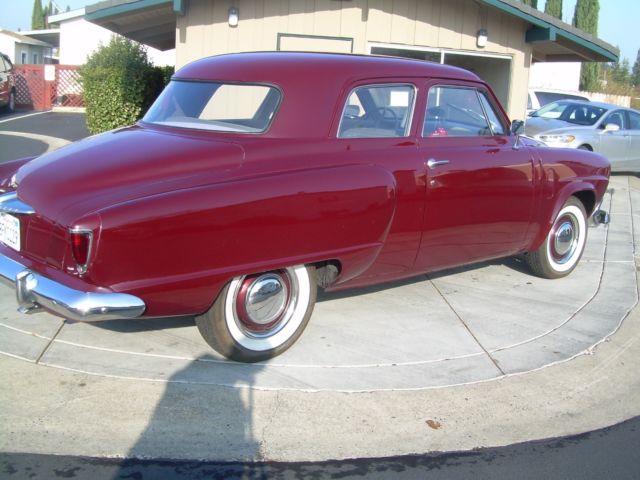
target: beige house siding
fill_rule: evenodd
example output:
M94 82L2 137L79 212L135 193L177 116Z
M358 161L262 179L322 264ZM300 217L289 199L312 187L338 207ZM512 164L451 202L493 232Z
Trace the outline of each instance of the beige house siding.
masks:
M369 54L371 44L392 44L399 49L404 46L481 54L501 55L511 59L509 82L509 95L505 106L512 118L524 118L529 70L531 59L531 46L525 42L525 24L516 18L479 5L472 0L359 0L347 1L323 0L238 0L234 1L190 0L185 16L177 17L176 62L177 68L201 57L232 52L277 50L279 34L291 34L281 38L281 49L326 50L345 52L345 42L338 39L352 40L353 53ZM490 33L487 47L480 49L476 47L476 34L483 27ZM228 25L228 9L233 3L239 10L239 25L233 28ZM295 41L295 35L318 37L333 37L333 40L308 38Z

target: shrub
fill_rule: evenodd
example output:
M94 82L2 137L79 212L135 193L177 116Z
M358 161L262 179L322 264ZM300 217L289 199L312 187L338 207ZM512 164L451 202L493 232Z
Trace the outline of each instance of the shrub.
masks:
M165 85L165 67L152 67L147 57L146 49L141 45L123 37L113 36L108 45L99 47L89 58L80 71L84 90L84 96L87 113L87 128L93 134L133 124L141 118Z

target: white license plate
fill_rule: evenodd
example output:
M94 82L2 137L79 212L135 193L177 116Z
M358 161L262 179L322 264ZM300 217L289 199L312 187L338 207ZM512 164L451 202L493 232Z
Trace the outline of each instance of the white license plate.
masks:
M0 242L1 242L15 250L20 251L20 220L14 216L4 213L0 214Z

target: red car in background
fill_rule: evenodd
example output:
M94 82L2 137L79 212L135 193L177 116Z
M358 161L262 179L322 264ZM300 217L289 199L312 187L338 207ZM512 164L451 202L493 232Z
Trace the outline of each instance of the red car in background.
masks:
M13 69L13 65L8 56L0 52L0 108L1 108L9 112L13 112L15 108L16 91L15 86L15 79Z
M605 223L608 215L598 208L608 184L610 165L606 158L588 151L552 149L516 133L521 123L511 125L490 87L470 71L414 60L364 56L292 53L248 53L205 58L181 68L139 124L95 136L33 159L0 165L0 278L16 289L21 311L30 312L40 309L80 321L162 316L193 315L204 338L217 351L234 360L255 361L274 357L292 345L309 322L318 289L336 290L378 283L499 257L523 254L535 274L549 278L564 277L576 267L586 243L588 218Z

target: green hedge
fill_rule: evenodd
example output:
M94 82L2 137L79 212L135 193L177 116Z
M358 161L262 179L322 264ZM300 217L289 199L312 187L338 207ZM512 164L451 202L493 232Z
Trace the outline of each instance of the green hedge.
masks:
M148 108L165 86L173 73L173 67L155 67L149 62L145 48L140 44L124 38L114 36L108 45L102 46L88 58L87 62L80 70L83 86L87 117L87 129L93 134L133 124L142 117Z

